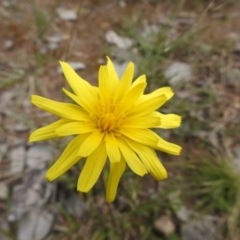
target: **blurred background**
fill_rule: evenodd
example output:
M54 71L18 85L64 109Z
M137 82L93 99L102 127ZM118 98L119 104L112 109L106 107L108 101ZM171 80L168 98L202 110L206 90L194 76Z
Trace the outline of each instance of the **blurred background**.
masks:
M0 0L0 145L0 240L98 240L103 239L118 240L240 240L240 116L240 0L171 0L120 1L101 0L51 0ZM147 74L148 92L163 86L171 86L176 95L160 110L164 113L174 113L182 116L183 120L182 126L178 129L157 131L162 137L183 147L182 155L175 157L162 153L158 155L170 174L166 181L158 182L149 176L141 178L128 171L124 173L119 186L116 200L109 206L105 201L105 192L100 180L88 194L76 193L76 183L84 161L80 162L60 178L50 183L43 177L46 170L55 161L70 140L65 138L31 144L28 143L29 133L38 128L52 122L55 118L30 104L30 94L36 94L59 101L71 101L64 96L61 87L68 87L58 63L59 59L66 61L84 78L96 86L99 66L106 63L106 55L111 56L120 77L129 61L134 61L136 68L136 76ZM103 178L107 178L107 166L103 172Z

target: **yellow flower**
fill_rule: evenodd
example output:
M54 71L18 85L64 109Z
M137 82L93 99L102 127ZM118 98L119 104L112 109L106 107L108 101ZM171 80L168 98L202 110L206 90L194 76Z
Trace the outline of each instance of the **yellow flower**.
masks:
M181 150L180 146L165 141L149 128L162 128L166 129L179 127L181 122L181 117L174 114L162 114L156 111L160 107L174 95L170 87L161 88L149 94L143 94L147 84L145 75L140 76L132 83L134 72L134 64L130 61L120 81L113 64L108 57L107 66L100 66L99 75L99 87L94 87L77 75L75 71L66 62L60 62L64 74L74 93L74 94L63 88L64 93L73 100L76 104L58 102L34 95L31 96L32 103L38 107L59 117L58 121L34 131L29 138L30 142L43 140L72 135L77 135L69 144L58 159L46 173L46 178L51 181L55 179L64 173L81 159L86 158L85 164L78 179L77 190L83 192L88 192L96 182L100 175L108 158L110 165L110 170L107 181L106 188L106 199L109 203L115 199L118 184L127 164L132 171L138 175L142 176L149 172L155 179L160 180L167 178L167 172L159 160L154 150L160 150L167 153L175 155L179 155Z

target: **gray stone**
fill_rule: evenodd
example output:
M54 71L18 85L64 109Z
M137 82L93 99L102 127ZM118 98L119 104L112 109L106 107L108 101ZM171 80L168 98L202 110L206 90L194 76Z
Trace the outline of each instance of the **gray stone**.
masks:
M55 33L51 35L45 38L45 39L47 42L56 43L60 43L62 40L62 35L58 33Z
M14 46L14 42L11 40L6 40L4 43L3 48L6 50L11 50Z
M14 186L12 190L11 206L9 210L8 219L11 222L17 221L21 219L25 213L26 214L34 208L40 208L44 205L51 195L52 189L49 183L46 186L46 181L44 177L45 171L39 170L34 169L25 173L23 180L23 183Z
M217 231L216 219L211 217L205 216L203 218L197 219L192 220L186 224L182 226L182 240L215 240L219 239L219 236L217 235L218 229Z
M77 20L77 14L74 10L62 8L57 8L57 11L56 9L59 18L62 20L67 21L73 21Z
M117 34L117 33L112 30L111 30L107 31L107 32L105 36L106 41L111 44L113 44L119 48L122 49L126 49L130 48L133 44L133 40L127 37L122 37Z
M30 147L27 153L27 159L26 163L29 168L36 169L44 169L48 161L52 159L53 157L53 149L49 146L47 145L37 144Z
M179 220L183 221L184 222L188 221L188 220L190 216L190 214L191 216L193 212L189 209L184 206L181 206L176 212L176 214Z
M46 210L33 210L22 217L18 223L17 234L17 240L41 240L46 239L46 237L49 233L53 225L54 221L54 214Z
M50 50L54 50L58 49L59 45L58 43L53 42L49 42L47 46L48 49ZM44 54L44 51L43 52Z
M176 228L175 224L173 222L169 216L165 215L166 216L161 216L161 217L154 221L154 226L157 231L165 235L165 236L169 236L171 234L175 232Z
M16 174L22 172L24 168L26 152L24 147L23 146L19 146L17 147L16 147L11 150L10 149L9 156L10 164L10 168L9 170L11 174Z
M166 78L170 79L169 80L169 84L173 86L180 85L178 84L189 82L192 76L192 70L190 65L186 63L182 62L174 62L166 69L165 74Z
M24 123L20 122L16 124L15 123L14 130L18 132L23 132L29 130L29 126L26 126Z
M85 206L84 202L82 202L79 196L80 195L71 195L65 202L65 206L68 213L73 216L78 218L82 216L86 210L86 206Z

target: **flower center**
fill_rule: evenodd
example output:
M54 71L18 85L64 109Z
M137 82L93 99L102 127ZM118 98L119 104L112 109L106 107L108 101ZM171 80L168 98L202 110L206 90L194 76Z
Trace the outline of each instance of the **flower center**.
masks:
M110 103L114 101L111 101L108 105L101 103L99 103L98 108L99 113L97 119L99 129L100 128L104 131L112 131L117 129L125 118L125 108L119 103Z

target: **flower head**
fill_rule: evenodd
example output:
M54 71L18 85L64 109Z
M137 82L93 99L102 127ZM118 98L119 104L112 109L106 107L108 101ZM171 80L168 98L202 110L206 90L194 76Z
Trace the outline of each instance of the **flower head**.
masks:
M93 187L99 177L106 162L109 160L110 168L106 188L106 198L109 203L115 199L118 183L127 165L136 174L142 176L149 172L155 179L160 180L167 178L167 173L154 151L158 150L175 155L179 155L181 150L179 146L168 142L164 140L154 132L150 128L162 128L166 129L179 127L181 122L181 117L174 114L162 114L156 110L174 95L170 87L161 88L149 94L143 94L147 84L145 75L140 76L132 83L134 72L134 64L130 62L127 67L121 79L119 79L113 64L108 57L107 66L100 66L99 75L99 87L94 87L77 75L75 71L66 62L60 62L64 74L74 94L63 88L64 93L76 103L66 103L58 102L34 95L31 96L32 103L42 109L59 117L58 121L34 131L29 138L30 142L50 139L65 136L76 135L67 146L60 157L46 173L46 178L51 181L60 176L75 164L82 158L87 158L78 180L77 187L78 191L87 192Z

